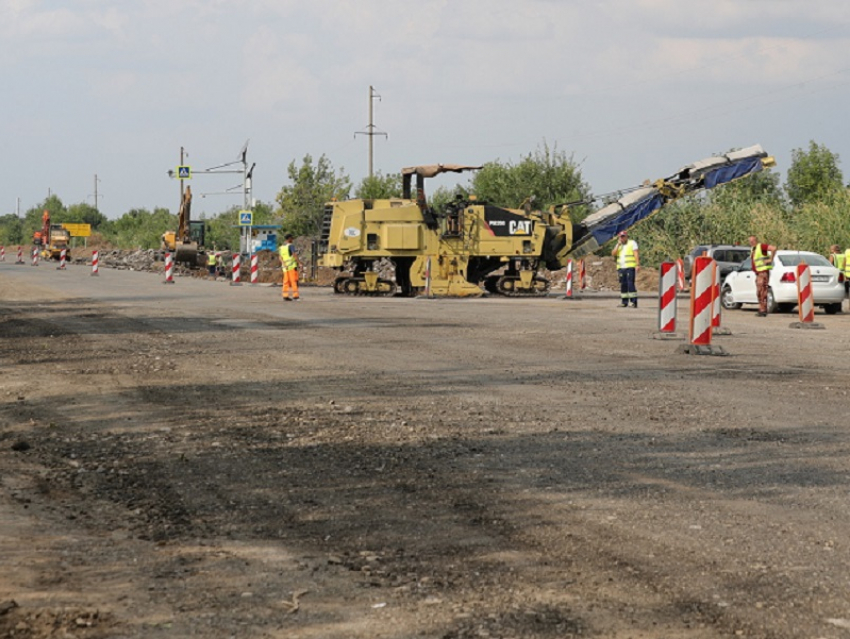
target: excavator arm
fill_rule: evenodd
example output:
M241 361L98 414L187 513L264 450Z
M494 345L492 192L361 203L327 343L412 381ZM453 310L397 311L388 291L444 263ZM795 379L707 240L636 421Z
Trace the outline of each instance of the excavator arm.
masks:
M758 145L719 156L715 156L687 165L668 178L659 179L655 183L637 188L590 215L573 227L573 243L568 242L557 251L557 262L562 266L570 259L580 258L594 252L620 232L628 229L673 201L704 189L710 189L758 172L775 165L775 161Z

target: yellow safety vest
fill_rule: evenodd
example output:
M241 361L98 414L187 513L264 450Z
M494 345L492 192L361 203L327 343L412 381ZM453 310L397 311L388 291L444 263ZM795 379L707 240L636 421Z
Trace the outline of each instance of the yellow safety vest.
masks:
M216 257L214 254L210 253L209 255L208 253L208 266L215 266L216 264Z
M833 260L833 264L840 272L844 273L846 269L846 257L845 253L832 253Z
M618 245L617 269L635 268L637 264L635 253L636 242L633 240L627 240L625 244Z
M283 271L290 271L297 268L297 260L291 250L291 244L285 244L279 248L279 252Z
M761 242L753 248L753 264L755 272L761 272L771 270L773 266L772 260L769 260L769 253L762 253L761 246Z

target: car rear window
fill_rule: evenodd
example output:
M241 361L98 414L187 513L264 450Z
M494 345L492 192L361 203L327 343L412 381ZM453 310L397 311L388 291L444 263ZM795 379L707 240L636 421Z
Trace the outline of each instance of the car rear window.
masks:
M807 253L805 254L796 253L798 254L793 254L777 256L777 258L783 266L796 266L804 262L810 266L831 266L828 260L824 257L818 254Z
M743 250L730 249L728 250L723 250L718 252L716 259L719 261L739 264L749 257L749 251L745 249Z

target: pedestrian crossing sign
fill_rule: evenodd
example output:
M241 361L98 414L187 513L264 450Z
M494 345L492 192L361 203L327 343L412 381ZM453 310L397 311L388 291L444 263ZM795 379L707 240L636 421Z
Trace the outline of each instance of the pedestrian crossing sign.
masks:
M191 179L191 166L177 166L177 177L180 179Z
M239 212L239 226L252 226L253 211L248 210L243 210Z

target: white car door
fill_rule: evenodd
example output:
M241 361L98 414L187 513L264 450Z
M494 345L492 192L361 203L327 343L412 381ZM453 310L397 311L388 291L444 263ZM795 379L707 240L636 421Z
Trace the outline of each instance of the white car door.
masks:
M752 261L748 257L739 267L735 273L735 277L731 279L731 287L733 298L736 303L757 303L756 279L755 273L752 269Z

